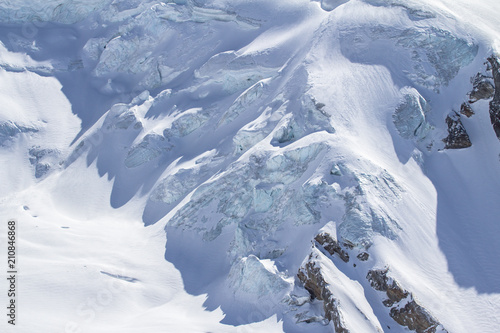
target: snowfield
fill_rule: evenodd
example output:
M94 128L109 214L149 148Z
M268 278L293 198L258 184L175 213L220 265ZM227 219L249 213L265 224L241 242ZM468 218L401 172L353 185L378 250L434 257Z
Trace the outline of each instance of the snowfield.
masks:
M281 1L176 0L170 1L134 0L17 0L0 2L0 255L7 275L7 221L17 220L16 326L9 324L4 313L0 325L2 332L361 332L498 332L500 321L500 145L490 119L491 106L500 94L492 63L500 54L500 4L492 0L469 1L427 0L305 0ZM9 301L7 279L0 282L4 310Z

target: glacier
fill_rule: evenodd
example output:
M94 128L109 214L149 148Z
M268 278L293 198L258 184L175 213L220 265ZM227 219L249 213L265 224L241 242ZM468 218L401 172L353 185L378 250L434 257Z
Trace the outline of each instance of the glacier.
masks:
M429 107L427 102L418 92L418 91L412 88L403 88L401 93L403 94L404 100L397 108L394 115L394 123L402 137L408 139L413 138L422 141L433 127L426 121L426 115L429 111Z
M1 211L21 222L22 297L30 301L18 303L21 316L35 320L21 321L19 330L102 332L114 331L189 332L395 332L408 331L404 309L415 302L438 328L450 332L497 331L500 297L497 258L500 253L498 238L500 147L487 112L496 89L487 57L498 56L499 6L494 0L482 0L473 6L464 0L366 0L276 1L178 0L34 1L7 1L0 4L0 92L5 105L0 109ZM399 323L369 279L369 272L385 271L412 296L398 304ZM472 145L463 149L449 149L447 115L455 114ZM327 233L333 252L317 239ZM462 117L457 112L468 102L471 112ZM489 86L478 96L478 80Z

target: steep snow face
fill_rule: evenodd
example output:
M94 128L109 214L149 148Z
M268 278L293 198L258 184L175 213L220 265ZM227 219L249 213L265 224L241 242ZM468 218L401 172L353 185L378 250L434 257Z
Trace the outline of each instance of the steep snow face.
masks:
M80 127L80 120L71 113L71 106L67 99L61 91L61 85L55 78L42 76L33 72L41 68L46 68L47 63L39 63L26 56L17 58L6 50L4 46L0 44L0 50L3 54L0 61L0 85L3 104L0 110L0 157L6 171L0 175L0 190L6 194L18 191L30 186L34 183L35 178L42 178L51 171L60 168L64 160L64 155L70 150L69 146ZM25 71L24 68L29 68L33 71Z
M284 330L288 332L326 332L332 329L318 300L310 300L296 274L311 253L315 267L323 272L344 323L353 332L401 330L371 289L366 277L368 270L387 267L450 332L495 331L500 301L496 258L500 255L498 218L500 147L489 122L487 99L474 102L475 116L461 120L473 147L458 151L443 150L447 132L446 115L459 109L471 89L470 78L486 70L482 64L493 51L490 21L470 32L462 16L468 6L460 2L455 16L441 1L358 0L290 1L119 1L24 2L20 8L13 1L0 4L1 37L6 47L0 49L0 83L5 103L0 115L0 151L5 166L0 189L9 197L6 206L14 216L31 191L47 194L58 213L43 212L44 222L67 213L63 220L80 226L82 234L99 236L94 226L104 222L111 233L119 230L117 215L127 224L119 237L141 237L143 249L120 251L105 249L128 265L140 265L140 256L166 242L164 256L147 259L163 268L147 279L145 272L133 270L123 274L109 271L110 263L96 255L91 270L99 276L122 280L127 291L123 297L140 314L159 322L158 331L164 331L163 313L153 309L161 303L168 309L186 310L175 302L185 299L202 314L201 303L186 293L207 296L203 306L211 312L197 330ZM311 246L311 242L325 225L353 260L347 264ZM102 310L113 324L132 312L115 304ZM107 330L100 319L85 326L92 331ZM141 331L132 320L124 330ZM170 289L183 289L188 292L169 296ZM36 28L27 36L24 23ZM82 289L96 287L92 283L79 285ZM142 287L149 297L137 296ZM273 314L280 323L271 325ZM36 251L28 255L35 263Z

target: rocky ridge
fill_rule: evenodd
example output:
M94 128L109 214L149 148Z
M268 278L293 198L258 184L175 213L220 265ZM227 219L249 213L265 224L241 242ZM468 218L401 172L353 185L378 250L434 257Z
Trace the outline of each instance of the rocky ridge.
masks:
M490 105L490 119L494 130L497 137L500 139L500 62L497 56L493 56L489 57L488 60L491 67L491 70L493 77L495 89L494 93L493 98L490 102L489 107Z
M324 318L334 324L335 332L351 332L342 314L342 304L335 293L340 291L333 286L327 270L321 260L327 260L331 264L335 265L333 256L343 260L337 264L342 265L349 263L349 250L356 250L349 244L340 244L334 235L326 231L322 231L314 238L313 249L298 271L297 277L310 294L312 299L323 301ZM369 269L366 275L366 280L373 289L382 293L382 302L385 307L390 308L389 315L396 323L418 333L424 333L447 332L438 321L414 298L413 294L402 287L397 280L389 276L389 268L382 269ZM368 252L360 252L356 257L361 261L366 261L369 257ZM322 251L328 253L330 257L321 256ZM365 280L358 283L365 284Z
M467 148L473 145L472 144L465 128L462 123L460 115L456 112L452 112L447 116L446 121L448 128L448 135L443 141L445 144L445 149L456 149Z
M298 279L304 284L304 288L308 291L313 299L317 299L323 302L324 315L327 320L332 322L335 328L335 332L344 333L349 332L344 322L341 314L339 310L339 303L335 296L328 286L329 286L327 279L315 259L319 258L311 253L307 261L304 266L302 266L297 275Z

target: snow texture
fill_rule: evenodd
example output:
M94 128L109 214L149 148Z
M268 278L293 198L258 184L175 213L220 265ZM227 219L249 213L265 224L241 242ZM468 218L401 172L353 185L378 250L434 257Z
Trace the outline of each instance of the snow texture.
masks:
M332 332L333 324L326 321L319 301L311 300L296 276L318 232L328 230L353 260L348 263L313 247L315 265L323 271L346 324L352 332L402 332L365 278L370 269L390 266L392 273L449 332L497 332L500 299L499 256L500 147L488 117L488 100L475 100L473 117L460 119L473 145L463 150L441 150L448 130L445 118L471 96L471 79L479 73L489 79L492 71L483 65L488 57L499 52L498 42L500 5L496 1L396 0L191 1L117 0L95 1L29 0L0 2L0 162L0 205L4 221L13 217L19 221L20 271L19 333L36 331L129 332ZM357 256L368 252L365 262Z

